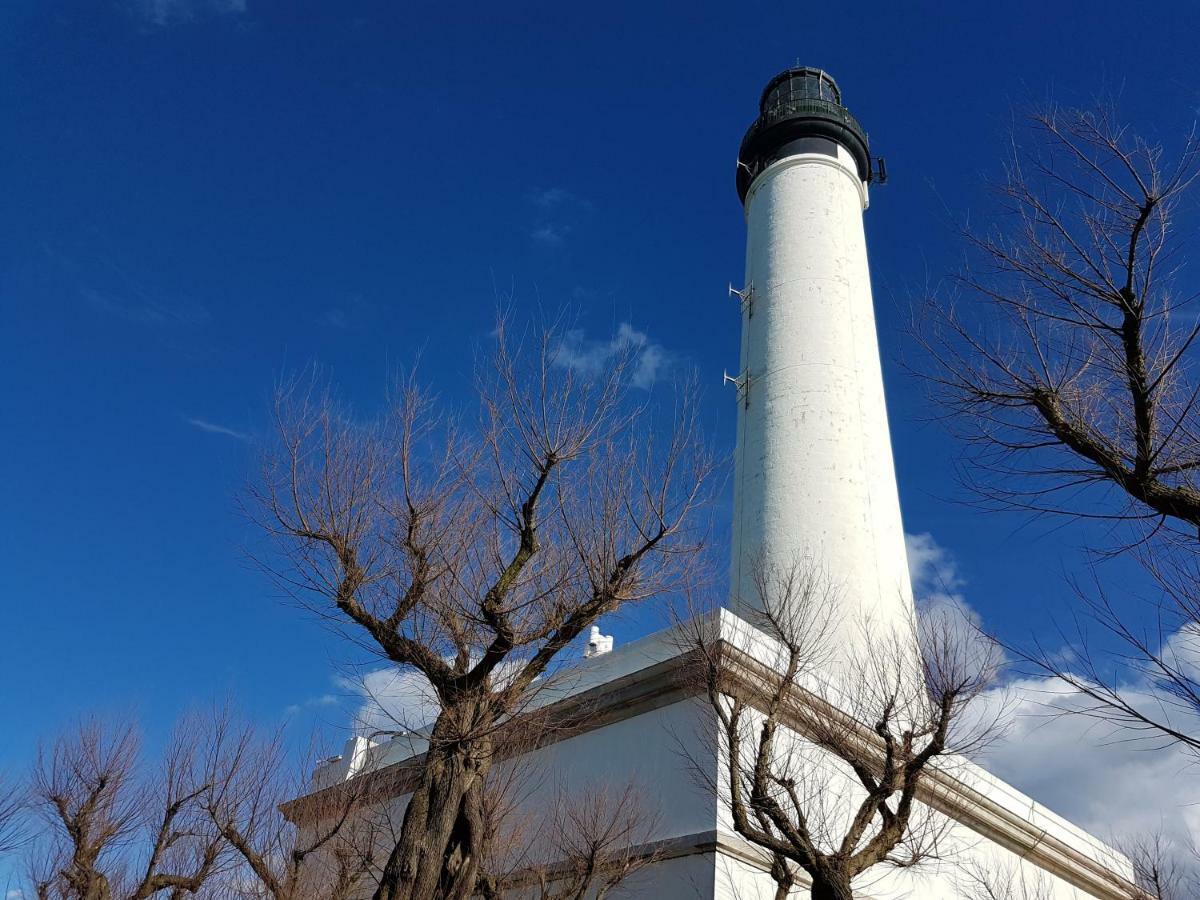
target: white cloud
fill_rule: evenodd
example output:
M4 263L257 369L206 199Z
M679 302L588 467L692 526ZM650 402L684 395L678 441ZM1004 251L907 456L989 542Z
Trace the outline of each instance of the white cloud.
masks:
M947 549L938 544L930 533L904 535L909 570L915 596L926 602L948 602L957 605L965 602L959 589L966 585L958 570L956 562Z
M1083 697L1056 680L1035 678L1016 681L986 697L986 702L1009 704L1009 728L1003 739L990 748L981 761L987 769L1062 816L1101 838L1118 844L1162 831L1178 848L1200 844L1200 776L1193 758L1177 747L1151 749L1105 723L1085 716L1065 714L1086 706ZM1152 691L1131 685L1126 696L1152 707L1156 702Z
M191 22L207 15L229 15L244 14L247 10L246 0L133 0L133 8L138 15L155 26L164 27Z
M355 715L354 728L356 733L370 737L379 733L416 731L432 723L440 712L440 704L432 686L426 677L415 669L382 668L353 677L341 676L336 679L339 686L360 696L362 701ZM501 685L519 671L523 663L520 659L503 661L493 672L491 677L493 685ZM452 662L452 658L446 657L446 663ZM479 660L475 657L472 664Z
M961 590L966 584L951 553L943 547L928 533L905 535L909 571L922 632L932 637L949 631L957 635L956 644L970 653L974 664L981 666L997 666L1004 656L983 631L981 617L967 602Z
M1195 622L1187 622L1164 642L1162 653L1163 661L1188 678L1200 682L1200 625Z
M239 440L248 442L253 440L252 436L246 433L218 424L203 419L191 417L187 417L184 421L203 432L231 437Z
M607 341L588 339L582 330L573 330L566 332L554 355L554 364L572 369L590 377L599 376L624 359L628 364L630 385L642 389L650 389L669 360L669 356L662 346L628 323L621 323L614 337Z
M1200 773L1193 758L1177 747L1151 749L1146 742L1129 742L1128 735L1103 722L1077 713L1088 704L1078 692L1052 678L1022 678L1000 686L984 696L978 715L984 720L1001 713L1006 730L980 760L986 769L1060 815L1102 839L1119 843L1162 831L1176 846L1200 845ZM927 616L930 610L955 608L964 612L977 627L980 619L964 598L965 582L951 553L929 534L906 534L909 569L919 607ZM1167 643L1177 659L1200 662L1200 631L1175 634ZM1126 696L1160 714L1153 684L1129 684Z
M359 694L363 700L356 714L354 726L356 733L369 736L382 732L414 731L434 721L440 708L435 692L427 679L415 670L385 668L365 673L360 679L345 678L341 680L342 686Z

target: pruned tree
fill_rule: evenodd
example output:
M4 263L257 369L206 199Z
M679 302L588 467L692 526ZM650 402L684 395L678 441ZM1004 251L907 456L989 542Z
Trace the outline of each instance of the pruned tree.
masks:
M1200 321L1193 311L1196 294L1180 289L1181 243L1172 228L1181 202L1195 182L1200 161L1200 140L1191 133L1173 159L1101 110L1039 113L1017 141L1001 193L1005 215L990 217L991 228L963 230L973 254L952 298L932 298L915 328L931 363L924 372L951 422L972 450L965 481L989 506L1115 522L1106 537L1144 562L1158 589L1142 626L1128 620L1097 569L1094 584L1077 584L1085 615L1069 638L1080 651L1070 663L1043 648L1011 648L1040 671L1064 679L1085 699L1080 711L1130 729L1160 746L1176 742L1200 750L1200 689L1188 646L1199 632L1196 541L1200 520L1200 386L1194 368ZM1089 620L1124 648L1114 654L1097 650L1087 633ZM1146 684L1164 702L1148 704L1126 690L1130 683ZM1114 548L1093 546L1100 560Z
M550 327L514 344L503 319L496 328L494 348L478 369L479 415L473 428L454 424L435 412L433 399L409 380L400 385L386 412L370 423L356 419L324 393L292 383L279 392L276 405L278 440L249 503L280 555L266 561L299 599L364 649L428 681L438 708L398 835L384 865L376 895L381 900L469 897L476 889L488 834L484 819L484 784L495 759L495 731L531 704L536 693L552 679L560 654L602 616L669 591L689 574L703 542L694 514L704 501L712 464L697 435L692 397L685 394L666 421L626 394L627 357L596 377L576 371L561 354L560 330Z
M32 799L46 825L34 849L34 893L43 900L142 900L164 892L174 897L198 893L219 869L223 843L202 812L201 799L211 786L192 740L192 730L186 722L176 730L157 767L145 767L140 758L140 739L133 725L106 726L92 719L41 752L33 776Z
M263 739L250 726L235 727L227 714L215 717L204 748L209 775L208 788L200 797L202 807L230 851L231 863L221 878L229 893L266 900L347 900L373 891L378 872L374 857L381 828L377 812L366 807L360 795L361 782L350 781L294 803L286 816L281 807L308 792L308 782L301 776L302 768L290 760L279 733Z
M784 900L807 876L814 900L851 900L855 880L877 866L912 867L937 854L945 820L917 801L935 769L948 769L952 757L979 748L995 731L994 720L978 717L969 725L963 713L993 681L999 659L992 645L944 610L913 630L863 624L870 659L843 659L827 643L842 604L827 574L810 560L777 567L764 560L757 563L754 578L759 602L742 605L743 614L760 634L732 640L716 630L715 619L696 618L687 636L706 698L718 721L716 751L724 779L715 779L699 761L693 767L703 782L727 803L736 832L767 855L779 900Z

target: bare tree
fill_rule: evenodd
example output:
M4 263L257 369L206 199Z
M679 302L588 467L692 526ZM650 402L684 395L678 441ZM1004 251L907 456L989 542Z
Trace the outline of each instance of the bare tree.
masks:
M1196 181L1200 142L1193 132L1173 161L1166 161L1163 150L1119 125L1108 110L1038 114L1015 148L1002 193L1007 212L990 231L963 231L975 258L958 279L962 296L955 302L929 303L917 331L934 365L926 374L972 452L966 480L990 505L1108 521L1129 527L1108 532L1145 564L1157 586L1147 627L1132 624L1121 612L1097 568L1094 585L1076 584L1085 611L1070 639L1080 650L1069 666L1043 647L1011 649L1042 672L1061 677L1085 700L1078 711L1120 725L1158 744L1177 743L1199 750L1200 689L1188 646L1200 632L1196 534L1200 524L1200 384L1193 369L1200 322L1193 310L1195 295L1179 292L1175 276L1182 260L1172 227L1179 203ZM1089 620L1125 647L1119 654L1096 652L1086 630ZM1147 685L1159 698L1149 705L1126 689L1130 683ZM1101 559L1113 549L1096 548Z
M370 652L429 681L438 707L398 836L383 869L376 898L468 898L476 889L488 833L484 817L484 784L494 759L496 729L529 706L535 692L551 680L558 655L602 616L672 589L689 572L702 542L693 520L713 465L699 443L691 399L684 395L670 422L655 421L647 405L631 403L624 389L627 359L617 359L607 373L587 378L561 358L560 334L552 327L514 345L502 320L496 330L495 350L479 368L479 422L472 428L450 425L435 414L431 398L410 381L400 386L389 410L376 421L363 424L323 395L293 385L280 392L276 407L279 440L251 503L284 560L273 568L305 603Z
M1111 861L1114 872L1130 868L1132 879L1128 886L1130 900L1180 900L1195 896L1195 880L1180 864L1176 849L1160 834L1153 834L1123 846L1124 857ZM1055 895L1054 880L1049 874L1015 864L1004 865L992 860L978 859L960 867L958 889L962 896L977 900L1053 900Z
M346 900L373 889L377 870L373 860L380 828L377 815L360 803L360 781L336 785L315 797L297 801L285 816L281 806L307 792L308 786L298 774L304 770L288 759L279 733L263 740L250 727L234 728L228 715L215 716L205 749L210 778L200 802L220 836L229 845L234 861L221 878L231 894L268 900Z
M1195 869L1195 850L1191 850L1192 868L1185 866L1179 848L1175 846L1159 832L1125 841L1122 849L1132 865L1135 883L1144 891L1146 900L1184 900L1188 897L1195 897L1200 886Z
M532 829L508 820L493 852L492 863L480 894L486 898L498 898L514 892L540 900L601 900L638 873L663 858L660 850L649 844L658 824L658 816L649 809L641 797L646 788L631 782L621 787L594 783L570 793L559 787L539 816L540 822Z
M1200 524L1200 432L1196 406L1200 391L1189 371L1190 356L1200 325L1185 309L1195 297L1175 295L1173 277L1178 267L1171 227L1176 206L1196 179L1200 142L1191 135L1174 163L1164 163L1162 149L1127 131L1107 111L1053 112L1033 116L1027 144L1017 144L1001 193L1007 215L993 218L1002 224L986 231L963 230L976 259L957 279L971 309L964 318L960 302L930 303L918 332L935 363L929 375L974 451L971 485L990 501L1040 512L1180 524L1194 536Z
M962 866L959 874L957 888L961 895L972 900L1054 900L1054 887L1052 878L1043 872L1031 873L1023 872L1019 866L991 864L976 861Z
M814 900L851 900L854 880L877 865L912 867L936 854L944 820L917 801L932 770L949 766L949 756L975 749L995 731L992 722L979 719L969 728L962 714L993 680L998 660L992 645L947 614L935 616L917 631L869 629L870 660L838 660L825 640L840 604L837 591L818 565L805 561L780 568L763 561L756 566L755 585L762 603L747 605L745 614L762 635L739 647L715 631L711 619L698 619L689 633L707 700L719 721L717 751L727 779L727 801L737 833L768 854L779 900L786 898L806 874ZM702 774L711 790L721 790L711 774Z
M210 786L192 743L192 730L186 723L177 729L156 771L145 771L140 760L140 741L132 725L107 727L94 720L85 722L73 733L60 739L40 754L33 778L32 797L48 825L36 847L35 892L39 898L70 900L142 900L166 891L174 897L198 893L219 868L223 843L202 812L200 800Z
M12 852L23 844L27 836L26 823L24 819L26 800L24 786L18 781L10 776L0 775L0 856Z

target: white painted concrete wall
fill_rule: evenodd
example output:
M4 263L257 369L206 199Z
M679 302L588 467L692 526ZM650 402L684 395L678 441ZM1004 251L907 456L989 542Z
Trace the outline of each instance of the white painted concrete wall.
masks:
M704 740L714 734L705 702L692 698L556 743L515 763L522 769L524 799L511 816L524 827L539 820L554 797L598 790L618 790L630 782L644 791L646 805L661 815L651 838L660 841L719 830L734 843L738 843L726 803L705 790L692 773L691 766L700 761L716 774L725 770L717 755L719 745ZM952 822L941 846L943 858L913 872L878 867L859 881L856 894L866 900L960 900L968 897L969 871L978 866L1010 885L1024 883L1039 900L1084 900L1090 896L965 826ZM707 852L664 861L638 874L612 895L618 898L768 900L774 896L774 884L764 871L731 854ZM999 792L1042 828L1071 843L1078 851L1121 867L1124 861L1075 828L999 782ZM859 791L836 765L819 761L819 750L813 757L813 778L826 786L825 799L835 811L838 797ZM400 823L406 797L389 804L391 821ZM782 744L801 740L785 733L779 737ZM796 889L796 900L808 896L805 888Z
M555 794L619 788L631 782L645 791L647 805L661 814L651 840L667 840L719 831L737 843L726 802L698 783L691 770L696 762L716 776L723 772L714 722L704 699L678 700L548 746L516 764L532 773L517 819L527 814L537 819ZM940 900L966 897L963 873L977 863L1013 883L1047 889L1046 900L1084 900L1088 895L964 824L952 822L944 859L916 873L878 870L860 884L862 898ZM663 862L629 883L615 896L678 900L694 897L751 900L774 897L769 875L728 853L709 852ZM1125 875L1129 863L1095 838L1033 801L1027 796L964 760L954 764L953 775L1007 812L1028 822L1036 834L1062 841L1075 853ZM544 702L608 684L627 685L680 652L683 641L674 629L654 634L599 657L582 661L571 679L543 698ZM773 642L726 610L716 613L712 624L722 639L767 665L779 655ZM358 744L345 757L364 760L360 772L401 761L410 754L402 740L376 746L364 757ZM826 785L828 798L856 790L834 764L817 762L818 781ZM339 762L323 767L321 785L346 776L352 768ZM392 820L399 824L407 798L401 797L389 804ZM785 734L781 739L804 743L800 737Z
M914 834L923 829L936 833L936 852L923 864L913 869L899 869L880 864L855 881L856 897L873 900L959 900L989 896L978 891L981 877L993 888L1016 888L1012 897L1045 900L1086 900L1088 894L969 827L918 802L912 818ZM865 792L847 765L784 727L777 735L777 773L795 778L800 796L812 793L806 805L810 828L820 848L831 851L844 833ZM1024 798L1027 810L1046 835L1061 838L1079 852L1128 877L1131 873L1125 858L1043 808ZM717 858L717 896L771 898L774 883L763 870L729 855ZM946 760L955 775L987 790L1004 789L1012 800L1021 795L964 760ZM718 807L718 829L730 835L736 835L728 803ZM762 716L750 714L749 733L755 735ZM751 747L743 764L753 766ZM807 897L806 890L797 890L796 897ZM725 771L724 747L720 771Z
M843 605L841 644L848 649L860 645L864 624L911 625L912 599L885 405L862 215L868 197L849 154L839 146L839 158L818 154L797 155L774 163L756 178L746 199L747 243L746 284L752 287L751 301L743 304L741 366L748 383L740 388L731 584L734 611L759 604L751 571L761 558L780 568L801 557L817 562L841 593Z

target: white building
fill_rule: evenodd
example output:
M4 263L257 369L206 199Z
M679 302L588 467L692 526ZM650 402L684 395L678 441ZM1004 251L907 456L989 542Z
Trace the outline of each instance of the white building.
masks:
M914 615L886 414L862 217L874 168L864 131L846 110L834 81L819 70L798 67L773 78L762 95L759 116L743 141L736 174L748 226L745 288L740 292L742 321L741 371L737 377L738 427L730 609L718 612L711 624L735 658L768 664L777 649L744 619L760 604L751 572L759 560L819 559L845 607L839 623L869 621L898 635L909 634ZM587 727L552 735L531 755L553 789L574 796L631 782L641 786L660 815L644 846L662 860L621 886L624 897L774 897L767 858L735 833L723 793L727 788L714 714L695 683L680 678L683 642L673 629L610 650L611 642L595 629L572 677L538 696L538 704L562 709L588 704ZM967 761L951 761L932 772L920 795L922 803L947 820L942 859L915 870L873 869L857 888L863 898L954 898L971 896L969 874L985 870L1000 881L1050 900L1135 897L1128 862L1112 849ZM315 792L350 778L393 772L424 749L419 733L378 744L359 738L314 774ZM859 629L841 623L832 640L843 663L869 652ZM845 789L836 766L819 763L832 793ZM550 787L533 789L524 806L535 812L550 797ZM720 790L704 790L694 768L709 774Z

